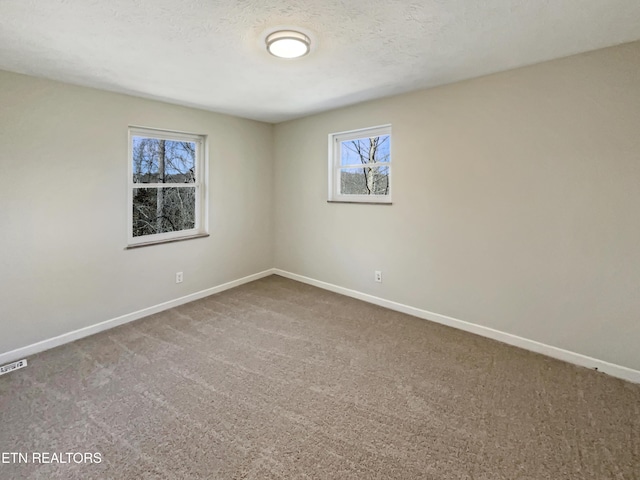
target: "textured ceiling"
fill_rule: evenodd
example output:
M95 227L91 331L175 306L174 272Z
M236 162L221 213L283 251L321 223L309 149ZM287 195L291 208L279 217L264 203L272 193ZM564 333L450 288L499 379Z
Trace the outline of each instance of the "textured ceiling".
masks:
M264 121L277 122L357 102L474 77L568 55L640 39L640 0L299 0L295 1L233 0L0 0L0 69L7 70L223 112ZM283 60L269 56L264 48L264 36L278 26L298 26L314 40L313 53L298 60Z

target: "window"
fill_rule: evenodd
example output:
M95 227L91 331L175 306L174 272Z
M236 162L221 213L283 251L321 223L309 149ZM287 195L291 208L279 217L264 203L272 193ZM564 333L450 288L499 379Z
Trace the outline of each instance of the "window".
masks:
M391 125L381 126L333 134L329 135L329 201L368 203L391 203Z
M206 235L205 214L206 174L204 164L205 136L174 132L139 128L129 128L129 227L128 240L129 246L162 242Z

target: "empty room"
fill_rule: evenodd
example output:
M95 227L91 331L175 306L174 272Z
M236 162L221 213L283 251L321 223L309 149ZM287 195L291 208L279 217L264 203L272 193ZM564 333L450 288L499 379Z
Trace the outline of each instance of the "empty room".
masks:
M306 0L273 2L252 0L1 0L0 17L0 479L307 479L640 480L640 3L636 0L422 0Z

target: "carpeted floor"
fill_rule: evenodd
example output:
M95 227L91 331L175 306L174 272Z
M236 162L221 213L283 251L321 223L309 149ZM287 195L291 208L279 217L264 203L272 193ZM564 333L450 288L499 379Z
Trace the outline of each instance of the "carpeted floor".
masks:
M26 452L29 463L0 463L0 478L129 479L153 478L276 479L640 479L640 386L462 332L279 277L272 276L31 357L28 368L0 377L0 452ZM101 463L33 464L32 452L100 453Z

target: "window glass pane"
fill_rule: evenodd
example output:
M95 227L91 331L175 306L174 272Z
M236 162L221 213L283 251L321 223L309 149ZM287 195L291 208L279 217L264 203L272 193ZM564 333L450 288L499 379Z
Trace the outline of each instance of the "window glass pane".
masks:
M381 136L352 140L342 141L340 147L340 155L341 165L369 164L386 162L390 161L390 135L383 135Z
M178 141L134 136L132 140L133 183L195 183L196 142Z
M192 229L195 228L195 203L197 191L195 187L164 187L160 188L133 188L133 237Z
M387 195L389 192L389 166L382 166L372 167L366 166L362 168L345 168L340 170L340 194L345 195Z

